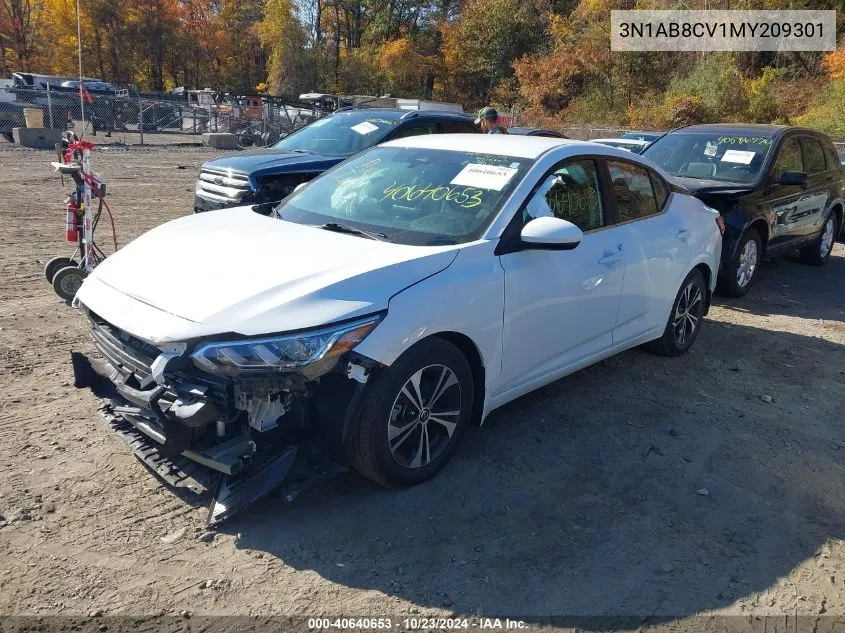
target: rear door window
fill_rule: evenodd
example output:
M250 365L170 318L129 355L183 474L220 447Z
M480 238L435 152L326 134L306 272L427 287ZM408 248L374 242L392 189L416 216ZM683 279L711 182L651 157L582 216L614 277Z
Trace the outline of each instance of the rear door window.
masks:
M472 122L452 121L444 121L440 123L442 133L477 133L478 129Z
M653 172L649 172L654 193L658 209L662 209L669 195L669 190L663 179Z
M619 213L619 222L625 222L635 220L657 214L659 209L651 181L649 170L641 166L619 161L608 161L607 164Z
M837 169L841 168L841 162L837 153L832 144L828 142L822 142L825 158L826 166L828 170Z
M821 143L818 139L810 137L802 137L801 141L804 153L804 160L806 171L810 175L822 172L826 170L824 152Z
M422 122L412 124L398 130L393 135L389 136L391 140L419 135L434 134L438 133L438 123L434 121Z

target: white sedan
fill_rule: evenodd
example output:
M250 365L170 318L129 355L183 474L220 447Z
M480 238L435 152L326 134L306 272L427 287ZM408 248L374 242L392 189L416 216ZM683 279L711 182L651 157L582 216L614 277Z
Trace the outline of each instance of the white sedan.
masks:
M491 411L528 392L628 348L647 343L667 357L686 352L697 338L716 280L722 244L717 212L670 184L653 164L629 152L579 141L500 135L432 135L403 138L359 154L294 192L268 217L245 207L177 219L147 233L104 261L83 284L74 302L87 316L101 357L90 364L115 387L114 411L169 456L181 454L235 478L247 476L263 449L277 451L308 436L337 464L350 466L383 485L413 484L433 476L449 461L469 423L481 423Z

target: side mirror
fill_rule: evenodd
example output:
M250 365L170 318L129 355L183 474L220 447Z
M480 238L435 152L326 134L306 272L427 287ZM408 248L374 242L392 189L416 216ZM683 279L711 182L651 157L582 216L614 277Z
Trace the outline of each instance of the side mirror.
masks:
M539 217L528 222L523 228L520 235L524 250L525 249L570 250L576 248L583 238L583 233L577 226L570 222L556 217Z
M294 194L296 192L303 188L306 184L309 184L306 182L297 184L293 191Z
M805 186L807 179L807 175L805 172L791 171L785 171L780 176L777 183L785 185Z

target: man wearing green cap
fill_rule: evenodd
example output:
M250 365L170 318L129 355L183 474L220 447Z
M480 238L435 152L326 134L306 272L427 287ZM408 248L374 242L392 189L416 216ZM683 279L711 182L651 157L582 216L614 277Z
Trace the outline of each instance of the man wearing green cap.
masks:
M475 124L480 126L483 132L487 134L507 134L507 129L498 124L498 112L493 108L488 106L483 108L479 112L478 117L475 121Z

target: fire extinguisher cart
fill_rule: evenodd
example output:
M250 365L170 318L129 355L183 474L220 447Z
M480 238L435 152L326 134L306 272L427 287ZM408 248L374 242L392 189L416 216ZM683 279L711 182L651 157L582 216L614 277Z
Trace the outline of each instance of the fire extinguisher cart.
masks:
M115 251L117 246L113 217L106 201L106 186L91 172L90 153L93 146L90 142L75 140L68 144L66 153L59 150L61 161L50 164L63 175L68 175L75 185L74 189L66 199L66 240L76 245L74 254L70 257L57 257L50 260L45 267L45 276L58 295L67 302L71 301L86 277L106 256L94 240L94 234L104 208L107 212L111 221ZM95 212L93 208L92 197L99 201Z

